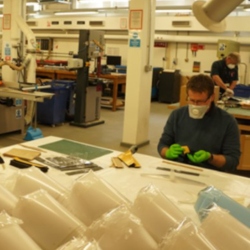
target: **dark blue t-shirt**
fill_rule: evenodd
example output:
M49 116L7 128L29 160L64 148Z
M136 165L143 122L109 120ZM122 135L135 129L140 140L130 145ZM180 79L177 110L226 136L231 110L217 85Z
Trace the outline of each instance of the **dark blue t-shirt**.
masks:
M229 69L226 64L225 57L224 59L213 62L211 70L211 77L214 75L219 75L222 80L224 83L228 83L231 85L232 82L234 81L238 81L238 66L236 65L234 69ZM224 93L225 91L224 89L220 88L220 93Z

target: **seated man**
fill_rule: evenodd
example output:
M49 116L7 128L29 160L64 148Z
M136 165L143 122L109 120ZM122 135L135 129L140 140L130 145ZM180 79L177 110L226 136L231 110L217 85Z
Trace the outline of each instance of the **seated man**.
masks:
M239 162L240 152L240 139L238 126L235 118L225 111L214 105L214 84L212 79L208 76L200 74L190 78L187 84L187 89L188 105L177 109L172 112L169 117L164 128L163 132L158 144L158 151L162 158L195 165L207 168L225 171L230 171L235 170ZM185 146L188 146L190 152L186 154L184 151Z

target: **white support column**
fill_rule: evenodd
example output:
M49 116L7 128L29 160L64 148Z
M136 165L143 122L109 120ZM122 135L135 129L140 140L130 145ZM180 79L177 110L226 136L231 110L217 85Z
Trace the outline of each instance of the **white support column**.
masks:
M3 14L2 37L2 57L4 61L8 61L11 63L13 58L17 58L17 50L13 48L20 40L21 35L20 28L19 30L15 21L15 15L20 15L21 13L22 8L21 3L23 1L15 0L4 0ZM2 76L4 81L13 83L13 85L17 85L17 73L7 66L3 66L2 69ZM12 86L15 87L17 86Z
M12 62L13 58L17 58L17 46L22 42L23 42L24 50L27 49L35 51L35 47L36 41L32 31L29 27L26 22L26 0L4 0L3 14L2 37L2 60ZM3 80L7 86L12 87L19 88L18 80L23 81L22 77L18 79L19 72L13 70L8 66L2 66L2 74ZM29 63L28 70L27 81L30 82L35 83L36 56L35 53L31 53L27 58L27 54L24 52L23 56L27 60L22 63ZM26 38L22 41L22 33ZM25 45L25 39L27 40L27 45Z
M151 97L152 79L152 54L154 42L155 12L155 0L130 0L129 31L128 49L127 68L126 93L124 119L123 136L121 144L127 146L136 144L141 146L149 143L148 137L149 131L149 121Z

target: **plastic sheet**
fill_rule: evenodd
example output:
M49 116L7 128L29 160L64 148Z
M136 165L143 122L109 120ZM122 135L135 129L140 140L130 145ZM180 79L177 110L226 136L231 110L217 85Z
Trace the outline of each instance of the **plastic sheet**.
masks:
M88 226L95 220L99 218L103 214L112 210L117 207L121 204L125 204L130 205L129 201L125 198L113 188L104 181L97 176L93 171L91 171L85 175L74 184L71 191L68 202L70 206L69 209L71 211L82 221Z
M177 229L172 230L169 234L168 233L162 242L159 247L160 250L179 250L183 249L188 250L217 250L208 240L192 221L188 220L182 222Z
M203 213L199 213L199 211L203 209L207 209L211 204L215 203L221 207L229 211L231 215L250 228L250 209L247 208L243 206L225 194L221 191L211 186L208 187L199 192L199 195L197 200L195 204L195 209L198 213L201 220L203 219L202 217Z
M60 202L62 202L66 199L68 194L68 190L66 189L54 180L47 175L36 168L29 168L18 172L17 175L15 185L13 191L13 193L17 196L22 196L36 191L40 189L46 190L48 193Z
M73 239L57 249L58 250L102 250L99 246L97 242L94 239L90 241L86 238L75 238Z
M136 250L140 249L147 250L157 249L157 244L152 237L143 226L139 218L132 214L129 210L124 204L120 206L110 212L105 214L98 220L91 224L91 226L87 229L86 234L89 237L94 237L99 244L100 248L104 250Z
M133 205L131 210L136 216L140 218L143 224L157 242L161 242L164 235L170 230L177 227L187 217L180 211L178 207L173 204L163 193L161 193L159 189L152 185L148 185L148 186L141 189L136 198Z
M16 196L15 196L8 190L4 187L0 185L0 194L1 192L0 199L0 211L5 210L8 214L12 215L12 212L14 208L15 207L18 200Z
M13 212L15 216L23 220L24 224L22 226L23 229L41 246L43 250L50 249L55 249L61 245L67 242L74 237L80 237L84 236L84 231L86 230L86 226L44 190L40 190L35 192L31 194L20 198L18 202L16 207Z
M250 249L250 229L236 219L228 213L228 211L222 209L215 204L209 209L203 211L204 215L206 213L205 219L202 222L200 228L202 229L205 236L217 249L223 249L232 250L241 249L243 250Z
M4 211L0 213L0 249L7 250L7 249L12 250L30 250L28 249L37 250L41 250L41 249L33 240L19 225L23 222L22 221L16 218L14 218L10 216Z

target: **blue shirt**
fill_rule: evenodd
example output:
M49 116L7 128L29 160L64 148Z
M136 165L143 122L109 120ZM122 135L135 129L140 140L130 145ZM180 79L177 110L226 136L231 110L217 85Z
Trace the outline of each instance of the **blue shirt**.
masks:
M236 119L231 115L225 111L217 107L212 103L210 110L206 113L202 119L194 119L189 116L188 106L185 106L173 111L169 116L158 144L158 149L159 155L163 147L169 147L175 143L179 144L182 146L188 146L192 154L193 153L202 149L209 152L212 154L221 154L225 156L226 162L222 169L223 171L235 170L239 164L240 150L240 137L238 125ZM194 163L190 162L187 157L182 155L176 160L178 161L194 165ZM207 168L220 170L207 162L200 163L199 166Z

